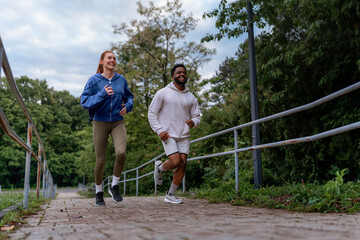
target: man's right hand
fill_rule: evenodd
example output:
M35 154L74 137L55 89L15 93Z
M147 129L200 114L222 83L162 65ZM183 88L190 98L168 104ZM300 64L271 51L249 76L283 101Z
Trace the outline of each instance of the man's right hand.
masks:
M170 135L166 132L164 131L160 133L159 136L161 140L165 142L169 137L170 139Z

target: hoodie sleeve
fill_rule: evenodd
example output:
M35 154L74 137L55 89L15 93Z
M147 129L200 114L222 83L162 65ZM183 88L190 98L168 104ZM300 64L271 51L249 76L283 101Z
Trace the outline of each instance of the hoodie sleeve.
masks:
M127 81L124 78L125 82L124 91L125 93L123 97L124 104L127 110L127 112L131 112L133 108L133 95L128 87Z
M92 90L92 86L95 84L96 78L95 80L92 76L88 81L80 98L81 100L81 104L83 108L88 109L96 108L98 106L104 101L107 95L107 94L104 88L100 91L94 94L93 94Z
M162 107L163 102L163 98L160 90L155 95L149 107L148 113L148 117L149 123L153 131L159 135L161 132L165 131L162 127L159 121L158 116L159 113Z
M194 122L194 127L197 127L200 123L200 117L201 119L200 114L199 105L197 100L193 95L193 103L191 108L190 111L191 120Z

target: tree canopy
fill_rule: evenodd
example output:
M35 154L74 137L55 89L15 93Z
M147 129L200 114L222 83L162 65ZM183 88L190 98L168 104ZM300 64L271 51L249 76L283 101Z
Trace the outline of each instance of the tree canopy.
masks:
M189 82L194 91L198 91L197 83L200 79L198 72L198 68L203 64L211 60L212 56L215 54L215 50L206 48L202 43L190 42L185 41L186 34L195 29L197 20L190 14L185 15L182 9L182 3L178 0L168 1L162 6L157 6L151 1L148 8L141 3L137 1L139 17L130 21L130 26L125 23L113 26L115 34L126 34L127 40L123 42L114 43L112 49L116 51L119 62L118 70L126 75L128 80L132 81L136 86L137 94L137 98L142 100L147 107L151 99L154 94L159 88L164 87L171 81L170 70L175 63L182 63L187 67Z
M50 170L53 176L54 182L60 186L65 185L77 185L79 178L74 162L77 157L77 153L82 147L73 133L87 125L87 114L81 107L79 103L80 99L75 97L66 91L57 91L49 87L45 80L31 79L25 76L15 79L18 88L30 113L42 141ZM0 182L2 186L6 188L23 186L23 181L18 181L24 178L25 154L25 150L20 147L1 130L0 157L1 161ZM26 143L27 120L14 97L9 87L5 78L2 78L0 88L1 93L0 104L11 126ZM36 184L36 177L37 165L36 161L32 161L31 174L32 184ZM38 144L37 139L33 137L32 148L37 153Z
M148 7L138 2L139 17L127 24L113 25L115 35L125 34L128 40L112 44L118 60L117 70L124 75L135 98L133 111L124 117L128 136L126 169L134 168L163 152L159 138L150 128L147 117L148 107L155 92L170 82L170 69L174 63L183 62L189 70L189 88L200 100L202 112L201 126L191 131L193 139L251 121L248 56L248 41L241 42L234 57L224 59L215 75L209 79L202 79L197 71L200 66L210 60L216 51L206 48L202 43L186 42L187 33L195 29L197 20L182 10L180 1L175 0L158 7L151 1ZM266 1L254 0L254 24L263 31L255 37L255 49L257 69L259 112L261 118L311 102L359 81L360 73L360 2L355 0L330 0ZM86 175L86 182L93 182L93 172L95 161L91 124L89 124L87 111L81 108L79 98L74 97L66 91L57 91L48 87L46 80L31 79L24 76L16 79L19 89L40 134L43 142L50 169L58 186L75 185ZM263 181L265 185L281 184L285 182L314 181L327 181L337 170L348 168L350 173L345 176L352 180L360 179L360 138L359 130L349 132L313 142L263 150ZM360 99L356 91L310 110L260 124L261 143L265 143L307 136L359 121L360 115ZM246 1L240 0L230 2L222 0L218 8L204 14L205 19L216 18L217 33L204 36L203 41L219 40L224 37L235 38L247 32ZM224 156L205 161L193 161L187 165L187 187L216 186L221 182L230 182L234 177L233 156ZM21 187L23 183L25 152L1 131L0 136L0 184L5 187ZM2 78L0 105L4 110L10 124L22 138L26 139L26 120L11 94L6 81ZM234 137L230 134L198 142L191 146L190 157L232 150L234 145ZM242 181L252 183L252 166L251 151L239 154ZM113 144L109 142L104 176L111 176L114 157ZM239 147L251 146L251 128L245 128L239 134ZM139 193L151 193L153 186L152 178L145 178ZM36 165L31 172L31 177L36 178ZM164 181L172 181L166 175ZM33 149L37 148L35 141Z

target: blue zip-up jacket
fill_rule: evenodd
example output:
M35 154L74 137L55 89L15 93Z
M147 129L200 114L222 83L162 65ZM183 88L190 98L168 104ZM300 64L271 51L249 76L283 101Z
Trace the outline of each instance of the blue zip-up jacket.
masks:
M132 111L133 107L133 95L129 89L126 79L122 75L115 73L114 77L110 81L99 73L98 73L89 78L87 83L81 96L81 104L84 109L89 109L90 121L94 120L98 121L113 122L123 120L123 116L119 116L120 110L123 108L122 103L126 106L128 112ZM108 95L104 88L107 84L113 88L114 94L112 95Z

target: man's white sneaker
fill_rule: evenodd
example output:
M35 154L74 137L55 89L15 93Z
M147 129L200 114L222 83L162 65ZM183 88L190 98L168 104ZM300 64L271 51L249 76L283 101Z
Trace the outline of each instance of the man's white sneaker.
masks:
M159 170L159 166L163 163L159 160L155 162L154 176L154 180L157 185L161 185L163 180L163 171Z
M167 193L164 199L165 202L177 204L183 203L184 202L180 199L176 197L174 193Z

